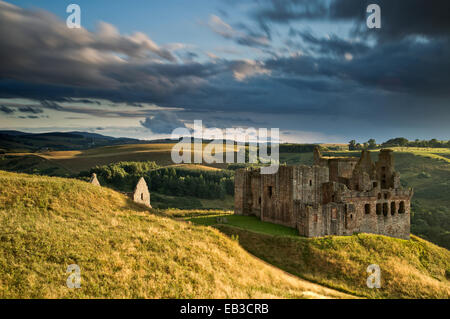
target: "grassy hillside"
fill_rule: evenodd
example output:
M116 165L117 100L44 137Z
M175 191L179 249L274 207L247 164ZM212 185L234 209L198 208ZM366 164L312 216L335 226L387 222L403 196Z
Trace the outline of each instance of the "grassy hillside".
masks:
M414 236L408 241L379 235L359 234L351 236L332 236L321 238L306 238L298 236L294 229L261 221L257 217L230 215L230 212L192 210L188 211L168 210L166 214L185 219L197 224L214 226L231 237L237 238L241 246L254 255L288 272L308 280L348 293L370 298L450 298L450 251ZM365 269L372 264L379 264L381 271L381 289L369 289L366 284L368 274Z
M344 297L342 293L313 284L287 274L251 256L240 247L238 243L210 227L200 226L149 212L120 194L106 188L95 187L83 181L0 172L0 298L226 298L277 298ZM81 267L81 289L66 288L67 267L72 263Z
M450 252L445 249L414 236L408 241L375 235L361 234L352 236L332 237L310 239L299 237L276 236L249 231L226 225L218 225L219 229L228 235L238 236L240 244L252 254L282 269L305 279L343 291L361 296L372 298L450 298ZM366 285L367 275L366 268L371 264L378 264L381 269L381 289L369 289Z

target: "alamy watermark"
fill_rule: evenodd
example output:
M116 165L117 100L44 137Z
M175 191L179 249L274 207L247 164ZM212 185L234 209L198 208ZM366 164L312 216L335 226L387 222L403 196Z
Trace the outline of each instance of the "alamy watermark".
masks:
M66 12L71 14L66 18L66 25L67 27L72 29L77 28L81 28L81 9L79 5L77 4L71 4L67 6L66 11Z
M381 270L378 264L372 264L367 267L366 271L370 274L367 279L366 284L367 282L367 287L371 289L376 288L381 288Z
M377 4L371 4L367 6L366 12L371 14L367 17L366 24L369 29L374 29L372 28L380 29L381 27L381 9L379 5Z
M263 165L261 168L261 174L273 174L277 172L279 167L279 128L271 128L270 131L266 128L261 128L257 129L253 128L228 128L224 129L214 128L204 128L201 120L195 120L193 130L184 127L175 129L172 133L172 139L181 139L172 149L171 156L173 162L178 164L183 163L239 163L258 163ZM205 147L203 144L203 139L212 140Z
M66 283L67 287L72 289L75 288L81 288L81 271L80 267L76 264L72 264L68 266L66 271L67 273L71 273L68 277L66 281Z

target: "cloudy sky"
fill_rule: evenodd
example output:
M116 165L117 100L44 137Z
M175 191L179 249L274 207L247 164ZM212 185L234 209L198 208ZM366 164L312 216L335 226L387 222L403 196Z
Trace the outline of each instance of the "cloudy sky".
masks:
M346 142L352 138L362 142L372 138L382 141L392 137L450 139L450 0L315 0L169 0L130 0L126 1L82 0L65 1L43 0L5 2L0 0L0 128L36 132L81 130L109 135L150 139L168 136L177 127L189 127L194 120L202 120L206 127L251 127L280 128L282 140L292 142ZM382 29L368 29L366 7L375 2L381 7ZM81 29L68 29L66 8L71 2L81 6Z

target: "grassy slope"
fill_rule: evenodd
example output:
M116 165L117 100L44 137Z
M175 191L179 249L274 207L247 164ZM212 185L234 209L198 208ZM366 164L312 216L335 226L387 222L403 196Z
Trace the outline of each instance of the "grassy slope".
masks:
M245 230L227 225L215 225L223 232L231 236L238 236L239 242L246 250L258 257L288 272L308 280L349 293L371 298L450 298L450 252L445 249L414 236L408 241L375 235L361 234L350 236L317 238L312 239L288 236L278 236ZM372 264L379 264L381 271L381 289L369 289L366 285L368 274L365 269Z
M189 210L191 211L167 210L166 213L199 224L215 226L230 236L238 236L239 243L247 250L256 256L282 269L298 276L345 292L373 298L450 298L450 251L414 236L408 241L382 236L363 234L351 236L316 238L312 239L299 237L294 229L260 221L256 217L228 215L232 212ZM367 276L366 269L370 264L379 264L382 274L382 288L373 290L366 287ZM219 223L216 217L226 217L228 221Z
M223 298L317 297L322 296L341 297L341 293L295 278L251 256L234 241L212 228L194 225L151 213L131 202L124 196L109 189L96 187L82 181L0 172L0 298L94 298L98 297L119 298L141 297L148 298ZM66 288L67 266L74 263L81 267L81 289L70 289Z

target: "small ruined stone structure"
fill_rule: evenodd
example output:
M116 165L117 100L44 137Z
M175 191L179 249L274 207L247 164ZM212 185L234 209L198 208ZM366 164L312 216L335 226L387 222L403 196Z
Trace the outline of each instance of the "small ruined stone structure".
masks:
M101 186L97 178L96 172L95 174L94 172L92 175L89 183L90 183L97 186Z
M146 185L145 178L141 177L138 182L133 193L131 195L133 201L148 206L149 208L153 208L152 207L150 203L150 195L147 184Z
M373 164L369 151L362 151L361 157L323 157L317 147L314 152L314 166L280 166L276 174L260 174L259 170L251 169L238 169L235 175L235 214L244 215L255 215L262 220L298 229L300 235L308 237L316 237L328 235L351 235L356 232L380 234L409 240L410 230L410 203L413 193L412 189L403 189L400 184L400 176L394 169L394 160L391 150L384 149L380 151L378 161Z

